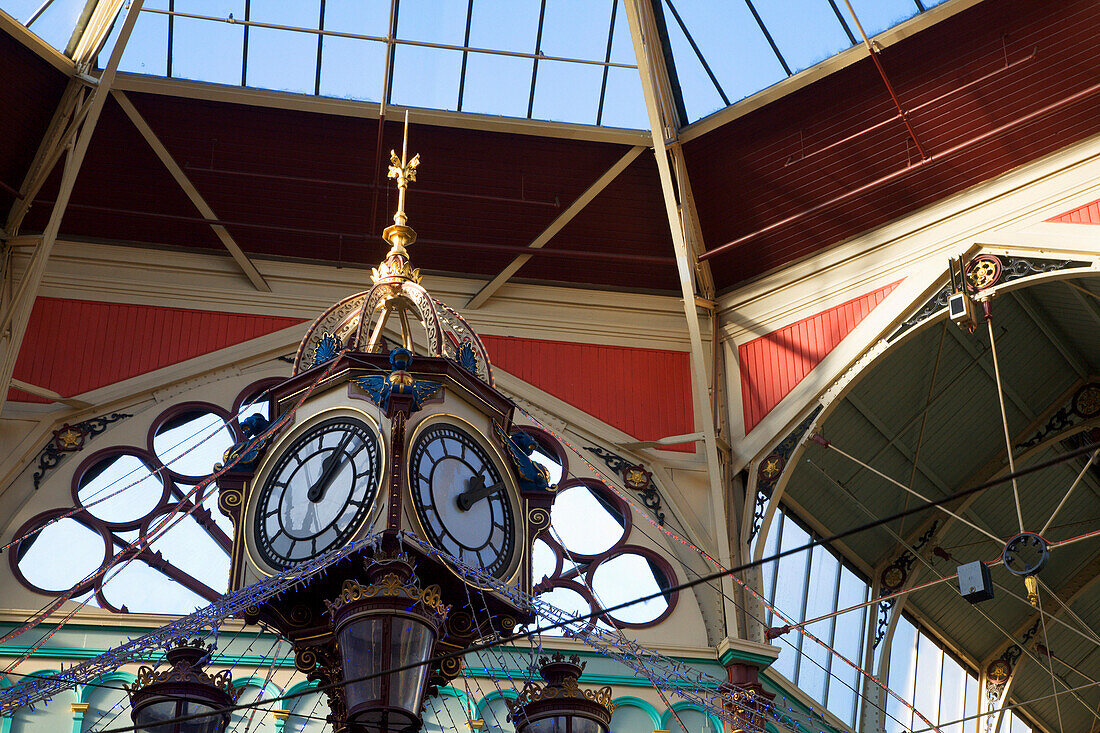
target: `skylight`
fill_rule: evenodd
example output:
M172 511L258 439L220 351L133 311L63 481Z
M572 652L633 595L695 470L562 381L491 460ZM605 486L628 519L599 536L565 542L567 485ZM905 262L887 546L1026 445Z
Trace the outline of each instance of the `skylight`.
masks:
M126 72L361 101L471 113L644 130L647 120L623 0L263 0L147 0L120 66ZM846 0L662 0L658 3L681 92L686 120L691 123L814 65L863 41ZM0 7L63 52L87 0L0 0ZM946 0L848 0L868 36L876 35ZM118 30L117 26L99 58L104 65ZM395 39L390 52L391 9Z

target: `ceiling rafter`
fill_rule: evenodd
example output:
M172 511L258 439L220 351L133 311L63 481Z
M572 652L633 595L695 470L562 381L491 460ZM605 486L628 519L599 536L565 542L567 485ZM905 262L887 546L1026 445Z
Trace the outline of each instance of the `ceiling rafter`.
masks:
M6 402L10 384L36 296L80 169L113 81L125 47L139 15L144 0L132 0L108 63L92 93L87 113L74 143L66 156L58 193L41 241L34 251L31 262L20 281L12 301L3 307L0 330L0 411ZM5 329L10 322L10 331L5 334Z
M1026 289L1011 291L1011 296L1059 353L1079 378L1083 379L1089 376L1090 370L1084 358L1078 349L1068 342L1060 331L1052 322L1049 316L1042 307Z
M626 153L586 190L541 233L527 246L531 249L540 249L547 244L594 199L632 163L645 148L641 146L634 146ZM520 253L501 272L479 290L466 304L465 309L477 309L486 303L533 255Z
M204 218L216 221L218 217L163 144L123 91L112 90L112 95L150 147L165 166L176 182L192 202ZM248 256L240 247L222 224L210 223L211 228L226 248L245 275L255 288L263 292L271 292L270 286Z

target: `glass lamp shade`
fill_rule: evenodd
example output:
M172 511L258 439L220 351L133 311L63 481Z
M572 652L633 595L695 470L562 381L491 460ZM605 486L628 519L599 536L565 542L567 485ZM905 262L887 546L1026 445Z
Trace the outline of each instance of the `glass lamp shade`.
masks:
M138 679L129 689L132 708L131 715L136 729L143 733L223 733L230 719L229 709L236 700L228 671L212 675L205 672L202 663L211 650L196 642L181 641L165 654L171 668L158 671L144 666L139 669ZM179 720L193 715L198 716L187 720Z
M350 604L340 609L334 620L345 682L369 676L370 679L347 682L344 687L348 719L358 730L386 732L418 731L422 723L419 713L422 704L429 667L425 662L430 658L437 636L437 622L393 598L382 597Z

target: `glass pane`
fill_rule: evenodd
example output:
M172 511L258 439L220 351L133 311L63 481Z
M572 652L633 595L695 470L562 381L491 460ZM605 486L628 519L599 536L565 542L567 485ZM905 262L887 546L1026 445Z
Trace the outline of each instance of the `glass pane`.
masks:
M171 51L171 76L224 84L241 85L242 77L244 25L177 17L174 19L173 44ZM244 18L244 0L176 0L175 11L226 19L232 14L235 18Z
M594 125L602 80L602 66L565 62L541 61L538 67L535 96L532 117L538 119Z
M660 592L662 587L670 587L669 579L665 578L658 580L653 567L645 557L632 553L627 553L599 563L592 577L592 590L603 607L612 607L630 600ZM668 602L662 595L653 599L619 609L610 614L612 618L630 623L648 623L658 618L668 607Z
M331 97L377 102L381 100L384 79L386 47L384 43L329 36L323 39L320 94Z
M77 21L86 3L85 0L55 0L30 28L41 38L58 50L64 52L72 36ZM27 20L42 4L42 0L36 0L25 7L8 9L9 4L5 3L5 10L22 21Z
M460 46L463 45L468 5L467 0L400 0L397 30L397 38Z
M504 699L497 697L481 708L481 717L485 722L485 733L514 733L515 729L512 723L508 718L509 712L507 705Z
M146 12L142 12L136 22L119 65L119 71L161 76L167 75L167 43L169 16L165 14ZM123 12L115 23L107 40L98 56L98 67L105 68L108 63L122 24ZM168 9L168 0L147 0L141 9Z
M637 129L648 129L648 119L638 70L633 69L612 67L607 70L607 81L604 95L602 115L600 122L603 126Z
M107 600L114 608L123 608L132 613L186 614L208 605L208 601L140 561L132 561L123 566L118 566L107 573L107 582L102 591Z
M835 610L834 601L836 590L836 579L839 563L823 546L813 548L805 615L797 618L813 618L830 613ZM826 648L804 636L802 644L802 657L798 672L798 686L815 700L825 700L826 667L828 663L829 652ZM807 630L828 644L832 635L833 619L827 619L807 626Z
M625 528L621 520L612 514L596 497L587 486L575 486L558 494L551 510L552 528L556 538L572 553L595 555L606 551L616 544L623 536Z
M809 67L849 47L852 43L829 4L824 0L755 0L754 4L762 20L791 70L796 72ZM844 4L838 1L838 7Z
M544 542L540 540L536 540L533 544L532 549L532 580L534 584L537 584L545 578L553 575L556 568L556 557L554 551Z
M99 534L70 518L65 518L49 526L20 545L18 563L19 570L27 581L44 591L61 592L68 590L94 572L103 563L106 553L105 542ZM64 554L59 552L59 548L64 548Z
M567 588L556 588L539 596L540 600L554 607L570 618L590 614L594 612L587 600L575 591ZM564 635L563 626L541 632L545 635L552 636L560 636ZM536 622L539 627L543 627L553 621L540 616ZM582 621L577 624L580 629L587 625L587 621Z
M229 565L227 554L210 536L201 526L193 516L178 514L168 520L173 525L150 544L152 550L160 552L169 563L218 592L225 592L228 587ZM153 522L155 526L165 518L159 518Z
M384 38L387 34L391 0L326 0L324 26L327 30Z
M839 660L834 659L831 669L833 677L829 684L828 709L853 727L856 715L856 702L860 679L858 672ZM864 639L865 620L867 612L865 608L838 615L835 620L834 641L833 645L837 652L858 664L862 661L861 655ZM857 576L846 568L842 567L838 603L838 608L847 608L866 600L869 589Z
M394 104L456 111L458 86L461 71L462 51L457 51L413 46L399 45L395 48L392 99ZM405 4L402 3L402 17L405 17Z
M720 729L716 732L715 726L709 717L703 712L692 707L683 707L676 710L676 716L669 713L665 728L672 733L720 733Z
M158 505L163 494L164 487L159 477L139 458L130 454L123 454L106 458L83 474L78 491L78 500L94 516L105 521L122 523L142 519Z
M461 700L457 697L446 695L437 695L425 699L422 730L426 733L451 733L455 731L463 731L468 729L467 723L468 715Z
M470 42L471 47L527 53L534 53L537 35L540 6L540 2L519 2L515 0L475 0L471 17Z
M887 686L905 700L912 700L916 668L916 630L908 620L901 618L898 622L892 640ZM892 696L887 695L886 708L886 730L890 733L900 733L911 728L912 713Z
M462 105L462 111L486 114L526 117L531 87L532 59L473 53L468 54Z
M937 721L940 687L940 678L943 652L930 637L922 632L918 635L916 676L919 682L916 686L913 702L915 708L931 721Z
M606 55L607 38L610 25L611 4L605 0L555 0L546 3L541 49L542 54L567 58L603 61Z
M944 654L941 680L940 703L937 723L943 725L941 733L963 733L963 722L951 723L964 717L963 710L966 680L965 670L953 659L949 655Z
M232 435L220 417L212 413L190 412L172 418L159 427L153 439L153 448L158 458L171 470L179 474L196 477L205 477L211 473L215 464L221 462L225 452L234 442Z
M245 82L247 86L300 93L313 94L315 87L316 62L319 36L311 33L251 27L249 31L247 65ZM250 20L289 27L318 28L320 19L320 0L298 0L292 4L275 0L250 0Z
M805 618L803 604L807 579L807 562L809 551L804 551L783 557L779 561L776 585L774 606L787 620L799 620ZM810 540L809 535L794 522L787 519L784 523L780 550L785 551L805 544ZM780 623L777 618L773 623Z

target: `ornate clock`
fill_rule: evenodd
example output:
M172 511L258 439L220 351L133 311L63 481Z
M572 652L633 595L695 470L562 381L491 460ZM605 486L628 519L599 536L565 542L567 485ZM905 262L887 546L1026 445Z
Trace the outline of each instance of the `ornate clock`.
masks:
M517 560L517 518L519 502L507 471L486 446L488 442L469 425L447 421L432 421L419 430L412 440L409 455L408 481L414 512L427 539L434 545L466 563L502 579L512 576Z
M328 550L346 543L365 522L376 501L382 472L382 445L377 429L360 419L340 414L311 423L270 459L270 467L254 495L245 524L250 529L257 558L272 569L281 570L311 559Z

